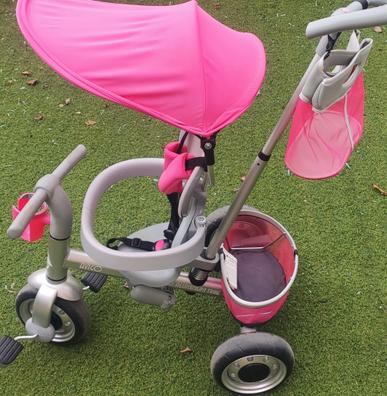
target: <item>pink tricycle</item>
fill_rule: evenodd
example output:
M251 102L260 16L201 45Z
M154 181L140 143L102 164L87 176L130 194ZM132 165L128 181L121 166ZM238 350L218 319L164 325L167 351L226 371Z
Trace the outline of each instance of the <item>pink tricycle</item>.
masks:
M0 365L10 365L22 349L21 341L30 339L42 342L71 343L81 340L87 333L90 323L89 311L83 299L84 290L99 291L109 276L125 277L133 299L169 310L176 302L175 287L190 292L223 296L230 311L241 327L241 333L226 341L215 350L211 362L211 373L220 385L238 394L256 394L276 388L291 373L294 362L293 350L285 340L275 335L256 331L256 326L274 318L285 302L296 277L298 266L298 253L291 235L278 221L254 208L243 206L266 165L277 142L291 121L290 133L285 159L288 168L296 175L309 179L322 179L336 175L341 171L363 133L364 88L362 71L372 47L372 39L361 39L358 29L387 23L387 0L357 0L327 18L310 23L305 31L308 38L321 37L315 55L273 131L254 161L231 205L204 216L208 187L214 183L215 148L217 134L247 110L258 94L265 75L265 52L262 42L253 34L234 31L212 18L194 1L168 6L140 6L85 0L18 0L17 17L21 31L35 52L54 70L72 83L95 95L152 116L180 129L179 139L166 145L163 158L132 159L112 165L99 174L90 185L84 199L81 221L81 239L83 251L70 248L72 225L72 206L61 184L62 180L86 153L85 146L79 146L50 174L45 175L36 183L33 193L24 193L12 211L14 219L7 236L34 242L43 237L44 229L49 224L47 267L32 273L16 299L17 313L28 334L17 337L3 337L0 341ZM132 177L157 177L160 192L165 194L170 204L170 220L103 243L95 237L94 228L97 206L103 195L112 185ZM344 50L335 48L342 31L353 31ZM80 269L87 272L80 283L68 269Z

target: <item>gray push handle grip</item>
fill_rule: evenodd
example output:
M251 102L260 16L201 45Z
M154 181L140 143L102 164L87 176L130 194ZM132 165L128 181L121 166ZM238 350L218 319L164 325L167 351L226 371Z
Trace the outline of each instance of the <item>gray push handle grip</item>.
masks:
M306 29L306 37L311 38L323 36L329 34L350 30L360 29L380 25L387 24L387 3L386 3L380 7L354 12L350 12L356 10L356 3L359 5L357 9L361 9L361 6L359 2L353 2L350 6L355 5L352 7L346 7L350 11L346 14L345 12L309 23Z
M7 236L11 239L15 239L20 237L27 226L35 214L40 208L46 199L48 195L46 191L41 188L34 193L32 197L27 203L22 210L14 220L10 226L7 231Z
M368 0L368 5L371 7L375 7L385 5L387 4L387 0Z
M7 231L7 236L12 239L19 238L33 217L39 210L43 203L47 200L49 193L53 193L53 192L60 181L65 175L69 173L86 154L86 148L82 145L78 145L61 163L52 173L54 182L52 183L44 189L39 186L39 181L36 186L34 194L11 224Z

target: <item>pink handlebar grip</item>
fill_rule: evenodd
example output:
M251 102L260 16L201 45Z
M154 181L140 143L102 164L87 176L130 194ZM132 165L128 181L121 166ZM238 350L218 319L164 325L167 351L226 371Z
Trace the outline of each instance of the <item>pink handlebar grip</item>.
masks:
M24 231L21 236L22 239L30 243L38 241L43 237L45 226L50 225L50 216L47 204L44 202L37 213L33 217ZM27 203L32 197L34 193L24 193L18 198L17 205L12 207L12 216L13 220L16 218Z

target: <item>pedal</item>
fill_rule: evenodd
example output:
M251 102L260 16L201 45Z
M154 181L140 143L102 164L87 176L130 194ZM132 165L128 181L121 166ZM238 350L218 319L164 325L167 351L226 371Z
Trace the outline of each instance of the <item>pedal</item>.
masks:
M92 272L88 272L82 277L81 281L85 286L89 287L89 289L95 293L99 292L105 283L108 277L107 275Z
M21 343L14 339L8 336L5 336L0 339L0 367L10 365L17 357L22 350L23 349L23 345Z

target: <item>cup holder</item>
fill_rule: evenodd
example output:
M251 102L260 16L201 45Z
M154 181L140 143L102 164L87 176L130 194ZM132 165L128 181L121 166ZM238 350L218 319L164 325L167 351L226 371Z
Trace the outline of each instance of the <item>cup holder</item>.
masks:
M38 241L43 237L44 233L45 226L50 225L50 217L48 205L44 202L37 213L34 216L26 228L21 236L22 239L28 242L34 242ZM34 193L24 193L19 197L17 201L17 205L12 207L12 216L13 220L17 217L20 212L32 197Z

